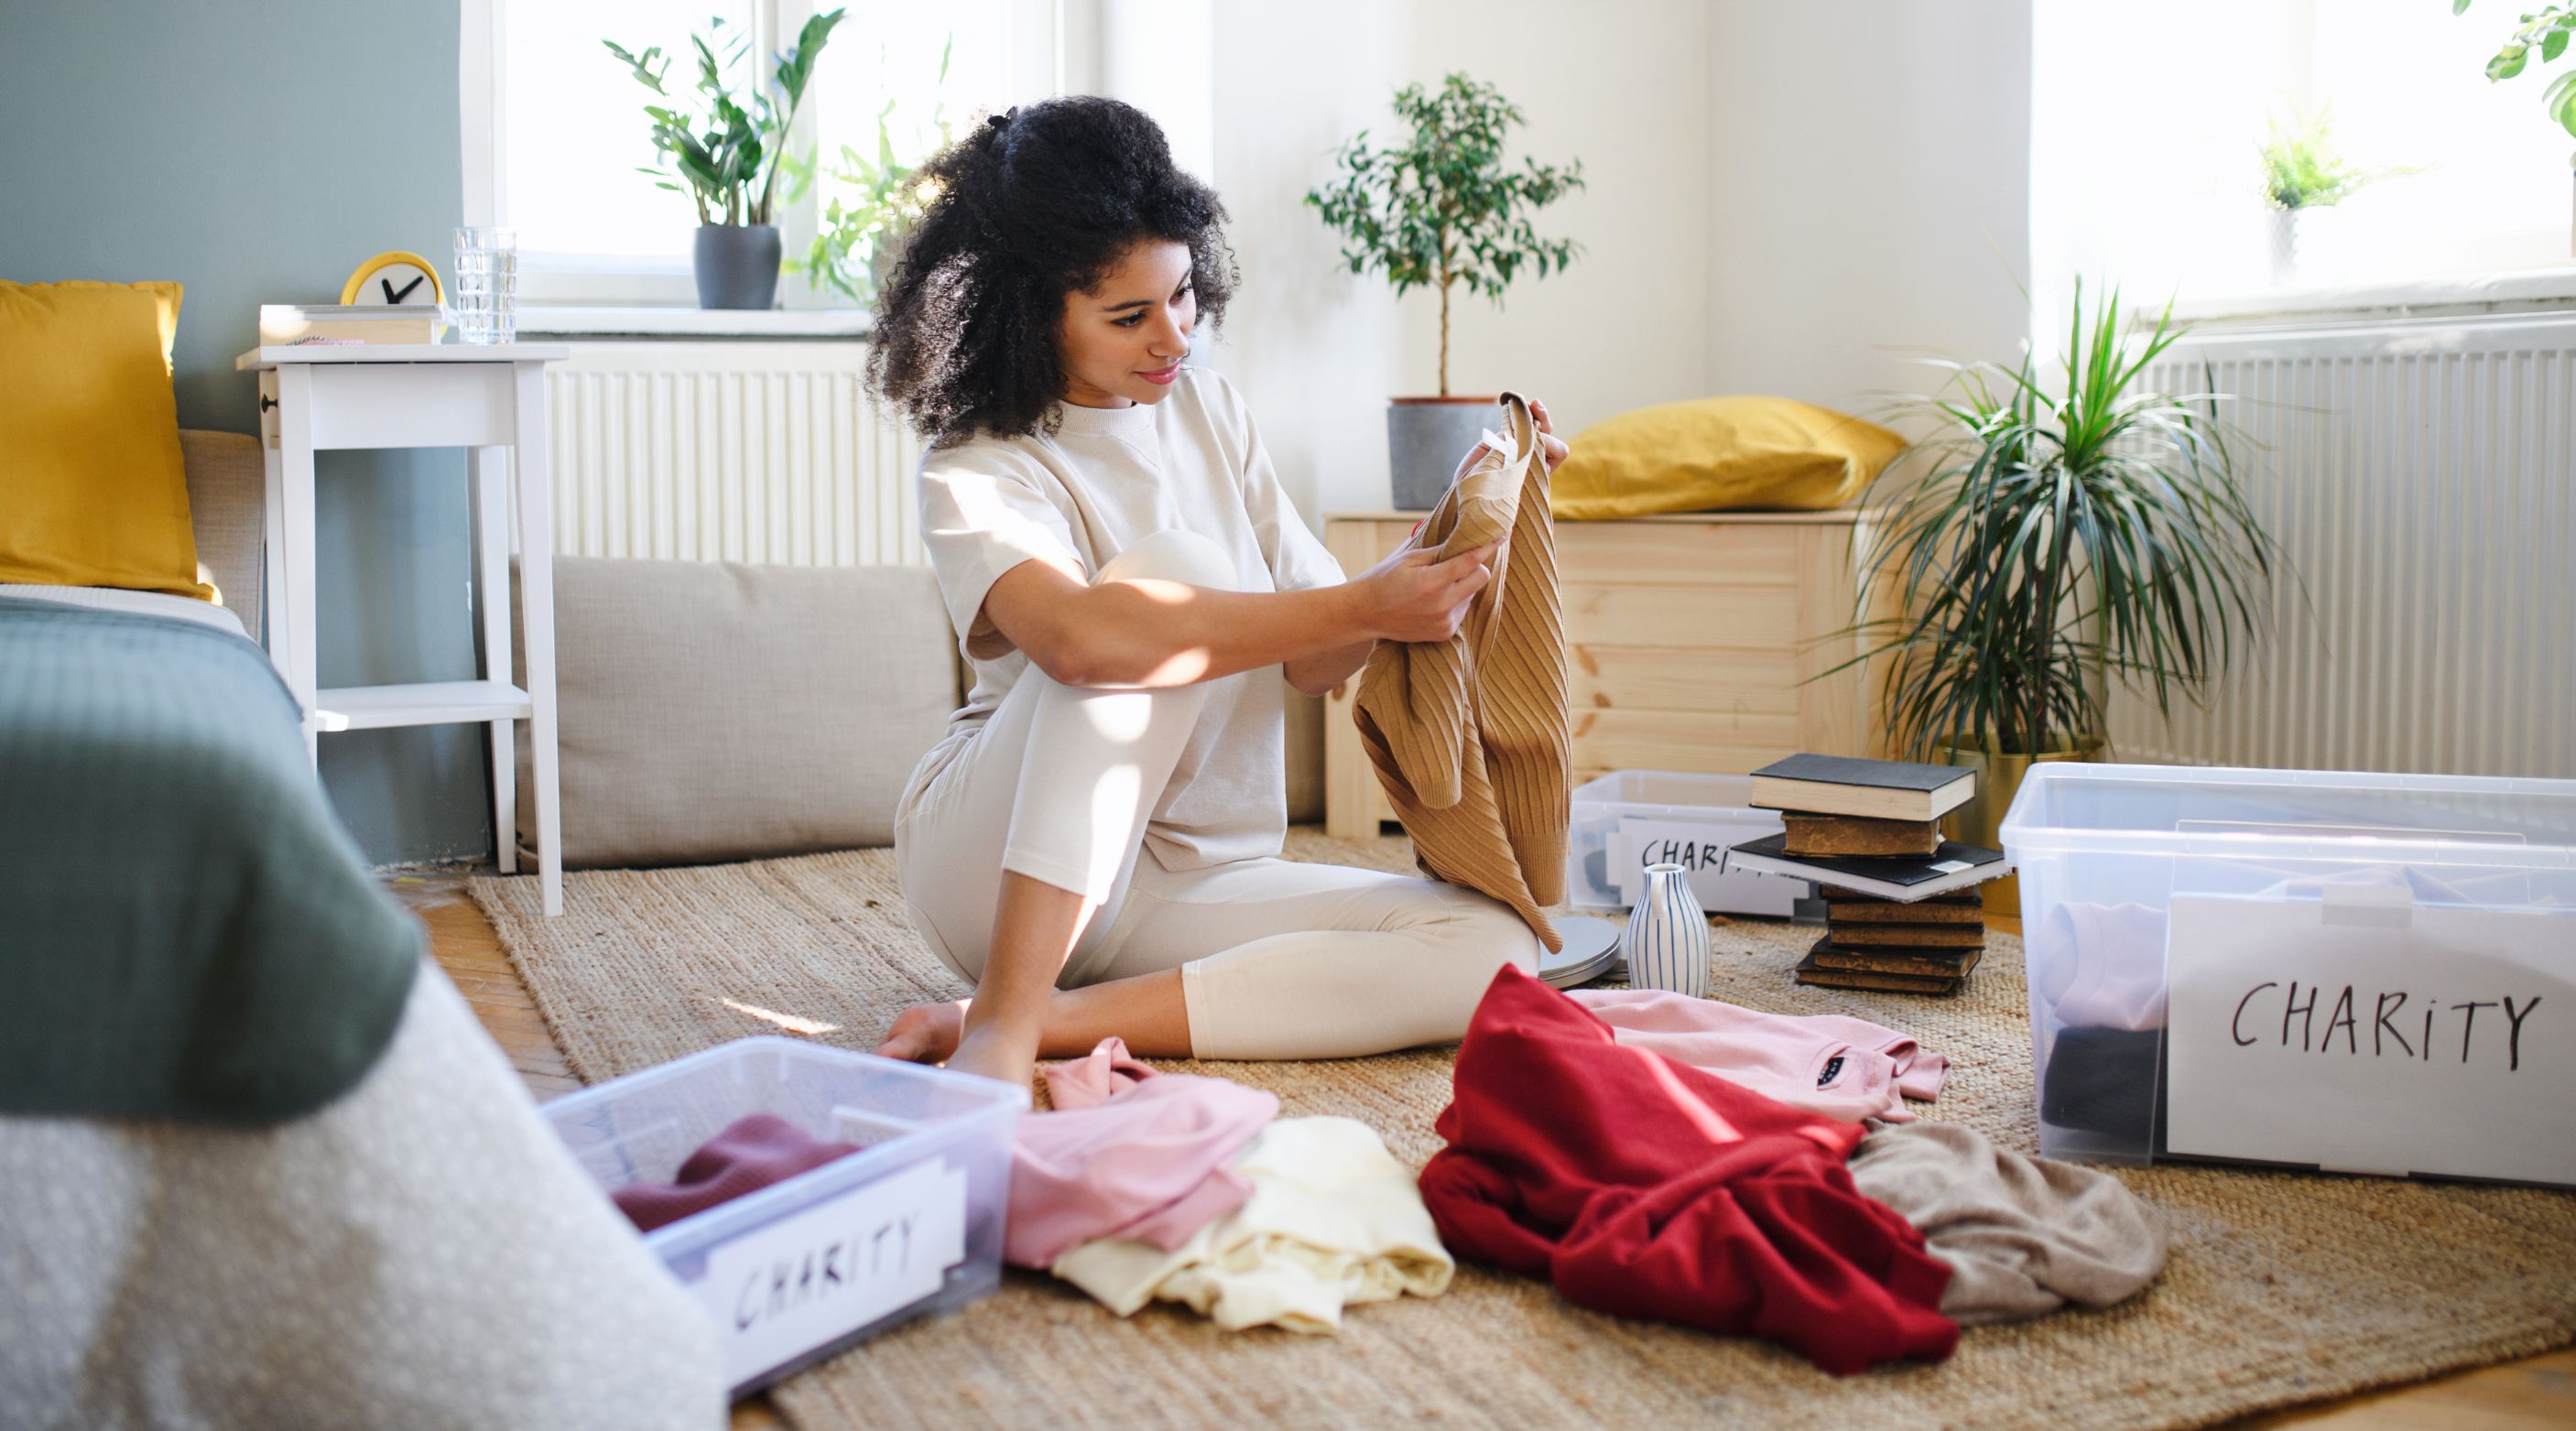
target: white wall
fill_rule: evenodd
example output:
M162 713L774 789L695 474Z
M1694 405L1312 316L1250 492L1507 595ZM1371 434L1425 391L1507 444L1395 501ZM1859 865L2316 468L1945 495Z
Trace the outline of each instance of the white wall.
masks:
M1502 307L1453 293L1451 391L1484 394L1509 386L1545 400L1566 431L1631 407L1704 393L1705 232L1708 179L1704 55L1709 7L1689 0L1629 0L1575 8L1533 0L1279 3L1257 0L1217 7L1216 165L1244 278L1218 362L1249 395L1290 488L1309 513L1383 507L1388 500L1384 400L1436 391L1438 306L1423 290L1398 303L1380 278L1349 275L1331 234L1301 196L1332 176L1331 152L1360 128L1389 129L1392 90L1462 69L1501 88L1529 117L1509 152L1556 164L1580 156L1589 186L1539 213L1541 231L1578 238L1587 250L1567 272L1515 284Z
M1290 490L1311 517L1386 504L1385 398L1435 389L1437 299L1420 291L1398 304L1380 278L1351 276L1303 193L1330 177L1332 150L1363 127L1387 128L1392 89L1461 68L1500 87L1529 116L1512 149L1554 164L1580 156L1589 187L1540 213L1542 231L1578 238L1586 251L1566 273L1514 285L1503 308L1460 294L1454 299L1451 390L1465 394L1513 387L1546 400L1567 432L1633 407L1722 392L1774 392L1865 413L1873 391L1921 386L1909 350L2009 360L2019 352L2028 314L2014 283L2029 271L2031 0L1612 0L1576 7L1542 0L1230 1L1215 6L1210 65L1216 182L1228 205L1242 280L1225 337L1207 355L1246 392Z
M1941 376L1913 360L1924 355L2014 361L2028 327L2017 283L2029 275L2031 0L1807 0L1796 5L1720 0L1708 50L1713 162L1707 379L1715 392L1774 392L1869 417L1888 391L1926 392Z

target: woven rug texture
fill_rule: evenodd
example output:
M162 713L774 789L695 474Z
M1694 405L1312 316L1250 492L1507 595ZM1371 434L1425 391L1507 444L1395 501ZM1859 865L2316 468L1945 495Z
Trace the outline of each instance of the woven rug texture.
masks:
M1496 1428L1697 1425L1801 1428L2184 1427L2552 1349L2576 1341L2576 1193L2173 1165L2117 1171L2172 1220L2172 1256L2160 1282L2121 1307L1967 1331L1951 1360L1836 1379L1767 1343L1603 1316L1563 1302L1548 1286L1464 1264L1448 1295L1354 1308L1338 1337L1219 1332L1188 1311L1156 1306L1123 1321L1052 1278L1013 1271L996 1294L955 1315L908 1325L776 1386L773 1401L803 1431L837 1428L1093 1427L1116 1431L1227 1426ZM888 850L868 850L722 866L566 874L562 917L541 917L535 878L480 877L470 884L577 1075L593 1083L750 1034L785 1032L866 1049L903 1006L967 993L910 930ZM1716 998L1789 1013L1851 1013L1911 1033L1952 1060L1948 1085L1923 1116L1969 1123L2009 1148L2038 1150L2020 942L1996 933L1967 991L1953 999L1798 988L1788 974L1815 930L1749 919L1716 925ZM1396 1155L1417 1168L1440 1145L1431 1124L1449 1098L1450 1050L1305 1064L1156 1063L1275 1090L1285 1115L1340 1113L1375 1126ZM1349 842L1298 829L1289 856L1410 872L1403 839Z

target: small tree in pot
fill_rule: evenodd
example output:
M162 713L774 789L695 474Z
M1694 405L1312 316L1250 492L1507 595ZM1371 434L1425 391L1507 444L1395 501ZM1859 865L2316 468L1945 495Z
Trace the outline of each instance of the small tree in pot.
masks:
M737 101L725 75L741 65L750 38L737 31L729 36L722 18L711 21L712 37L693 35L700 111L693 114L667 104L646 105L658 160L638 170L655 178L659 188L691 194L700 220L693 256L701 309L768 309L773 301L782 252L778 231L771 221L787 139L816 62L844 12L836 9L814 15L804 24L794 47L776 57L768 85L754 85L748 107ZM601 43L657 96L674 98L664 84L671 60L657 45L637 54L611 40Z
M1421 286L1440 294L1440 349L1437 399L1394 399L1388 417L1395 501L1400 507L1421 508L1436 503L1457 460L1486 424L1491 398L1452 399L1448 379L1451 291L1460 286L1499 302L1506 287L1527 267L1541 276L1566 267L1581 250L1572 240L1541 237L1530 215L1584 183L1579 158L1558 169L1525 157L1516 169L1503 161L1506 130L1526 122L1523 113L1490 86L1452 72L1435 91L1408 84L1394 95L1393 109L1411 133L1394 147L1372 148L1365 129L1337 151L1338 178L1304 197L1340 237L1351 273L1385 274L1399 296Z
M1943 393L1903 401L1899 410L1935 419L1937 430L1889 465L1861 501L1874 529L1860 553L1865 590L1901 598L1904 614L1859 622L1867 660L1887 660L1886 710L1893 742L1906 756L1978 768L1979 792L1949 819L1953 837L1990 845L2024 774L2035 761L2096 758L2105 746L2101 678L2113 674L2168 713L2175 694L2193 699L2229 666L2240 644L2267 630L2271 576L2282 558L2243 494L2211 391L2176 396L2145 389L2139 378L2182 334L2163 314L2138 342L2126 339L2116 291L2086 315L2079 282L2061 392L2049 392L2026 355L2017 368L1936 362L1955 376ZM1988 885L1990 906L2011 910L2010 880Z

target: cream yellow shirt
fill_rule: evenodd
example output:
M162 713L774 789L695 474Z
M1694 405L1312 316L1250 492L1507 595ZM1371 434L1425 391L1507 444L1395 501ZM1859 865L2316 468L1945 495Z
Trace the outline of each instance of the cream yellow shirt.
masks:
M1151 533L1180 528L1209 539L1232 556L1243 592L1293 591L1339 584L1345 576L1283 491L1246 406L1222 375L1185 367L1172 394L1157 404L1105 409L1061 405L1059 430L1006 439L979 438L930 450L922 459L917 486L921 529L973 681L947 735L917 767L898 808L908 818L929 782L966 747L1030 663L980 616L993 582L1025 560L1045 560L1088 578L1130 545ZM1203 714L1147 827L1145 844L1166 870L1182 871L1279 853L1285 830L1283 672L1274 665L1211 681Z

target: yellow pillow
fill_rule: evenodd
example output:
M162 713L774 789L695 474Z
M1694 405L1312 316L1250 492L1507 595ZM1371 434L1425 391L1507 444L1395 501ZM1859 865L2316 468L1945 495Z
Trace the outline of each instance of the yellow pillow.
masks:
M182 285L167 282L22 284L0 281L0 582L118 587L211 599L212 589L196 580L198 568L171 382L171 352Z
M1673 512L1739 509L1820 510L1848 503L1905 445L1903 438L1874 424L1800 401L1766 396L1721 396L1644 408L1606 419L1578 433L1551 484L1551 511L1560 520L1603 520Z

